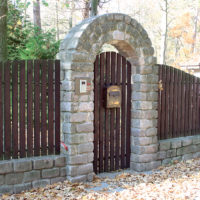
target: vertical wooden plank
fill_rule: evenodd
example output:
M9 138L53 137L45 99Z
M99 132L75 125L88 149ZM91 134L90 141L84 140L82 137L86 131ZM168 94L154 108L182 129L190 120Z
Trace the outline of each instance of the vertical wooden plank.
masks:
M32 60L28 60L27 65L27 154L29 157L33 156L33 62Z
M103 166L104 168L103 159L103 141L104 129L103 124L104 126L104 101L103 103L104 97L104 53L100 54L100 92L99 90L100 94L99 111L99 142L99 172L103 172Z
M173 138L177 137L177 98L178 94L177 96L178 89L177 91L178 77L178 70L176 69L174 69L174 98L173 105L174 103L173 118L174 125L173 128Z
M3 64L4 63L0 62L0 160L3 160L3 142L4 144L3 135Z
M188 119L189 121L188 116L189 111L188 113L189 106L188 104L189 100L188 102L189 98L189 74L186 73L185 78L185 132L184 136L186 136L188 133L188 123L189 125Z
M42 62L41 73L41 151L42 155L47 155L47 115L46 106L47 97L46 93L47 83L47 60L43 60Z
M169 92L170 76L170 67L168 66L166 66L166 75L165 90L165 96L166 94L165 99L166 97L165 106L166 106L165 109L165 139L169 138Z
M34 156L39 156L40 154L40 61L38 60L37 59L34 63Z
M25 61L20 61L20 157L22 158L26 156L25 143Z
M177 109L178 107L177 114L177 119L178 117L177 125L178 129L177 127L177 137L180 137L181 135L181 102L182 102L181 100L182 96L181 91L182 93L181 87L182 75L182 71L180 70L178 70L178 78L177 82L178 80L178 84L177 88L178 86L178 92L177 90L178 94L177 92L178 97L176 98L178 98L177 101Z
M172 138L173 132L173 98L174 92L173 94L174 84L174 68L172 67L170 67L170 84L169 99L169 138Z
M189 127L187 128L189 128L188 135L191 135L192 125L192 77L193 76L189 75L189 97L188 108L189 112L188 110L189 114L188 119L189 123Z
M48 154L54 154L54 103L53 86L53 60L49 60L48 63Z
M10 159L11 153L11 127L10 110L10 68L11 64L8 60L5 64L4 62L4 128L5 126L4 131L5 135L4 136L5 144L4 142L5 148L4 146L5 152L4 159Z
M196 114L196 95L195 94L196 90L196 86L195 82L196 84L196 79L194 75L193 77L193 101L192 105L193 103L192 112L192 116L193 114L192 120L193 118L192 123L192 135L195 135L195 128Z
M161 140L164 139L165 139L165 121L166 113L165 115L166 111L166 106L165 108L166 102L165 104L166 100L166 66L164 65L162 65L162 86L163 88L161 98L162 99L161 106L162 106L161 111Z
M120 148L120 108L116 108L116 137L115 154L115 169L118 170L119 168L119 162L120 158L119 154ZM120 54L117 54L117 72L116 81L118 86L120 86L121 80L121 72L122 58Z
M104 153L105 157L104 164L104 171L109 171L109 162L108 164L109 156L109 143L110 133L109 129L110 123L109 124L110 120L109 115L110 115L110 111L111 110L107 109L104 111L106 112L105 115L105 149ZM106 52L106 79L105 81L107 88L110 84L110 70L111 54L110 52Z
M122 169L125 168L125 139L126 129L125 131L126 123L126 113L125 111L126 107L125 103L126 105L126 60L123 56L122 59L122 97L121 114L121 167Z
M181 83L182 97L181 95L182 106L181 110L182 114L180 115L182 115L181 120L181 133L183 137L185 133L185 72L182 72L182 79Z
M197 103L197 107L196 118L197 118L196 123L196 134L199 134L200 124L200 103L199 99L200 85L200 80L198 77L197 79L197 92L196 90L197 95L196 99Z
M161 105L162 100L161 95L162 95L162 91L163 90L159 89L158 94L158 140L162 139L161 138L161 107L162 103ZM162 81L162 66L160 65L158 65L159 80L159 82Z
M16 61L13 63L12 70L12 138L13 154L13 158L18 158L18 143L19 139L18 132L18 61Z
M126 168L129 168L130 166L130 151L131 153L130 140L131 124L131 66L130 62L127 61L127 108L126 106L127 111L126 126Z
M97 173L99 172L98 167L98 156L99 132L99 77L99 56L97 55L94 65L94 160L93 164L94 168L94 172Z
M55 154L60 154L60 62L59 60L55 60Z

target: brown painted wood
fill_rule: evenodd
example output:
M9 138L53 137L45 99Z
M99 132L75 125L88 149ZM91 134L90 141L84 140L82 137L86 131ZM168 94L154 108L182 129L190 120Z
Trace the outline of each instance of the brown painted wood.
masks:
M55 154L60 154L60 62L59 60L55 60Z
M25 147L26 143L25 138L26 140L25 133L26 135L25 130L25 61L20 61L20 156L21 158L26 157L26 151Z
M30 59L27 63L27 156L31 157L32 155L33 157L33 61L31 60Z
M3 151L3 142L4 144L3 140L4 142L3 137L3 64L4 63L0 62L0 160L3 160L3 156L4 152Z
M18 143L19 139L18 130L18 66L19 62L17 61L16 60L13 64L12 69L12 138L13 154L13 158L18 158Z
M165 87L165 107L166 105L165 109L166 113L165 111L165 130L164 134L168 137L166 138L169 138L169 92L170 76L170 69L167 65L166 68L166 72Z
M41 61L37 60L34 63L34 156L39 156L40 154L40 65Z
M177 106L178 90L178 70L176 69L174 69L174 105L173 120L174 124L173 137L177 137L177 119L178 121L177 117L177 113L178 109Z
M104 169L106 172L109 171L109 164L110 150L109 146L110 136L110 111L111 110L107 109L105 111L105 149L104 153L105 157L104 164ZM107 88L110 84L110 75L111 59L111 54L110 52L106 52L106 81L105 79L106 86Z
M177 95L178 93L177 106L178 110L177 111L177 120L178 118L177 127L178 127L177 130L177 137L180 137L181 135L181 117L182 119L181 114L181 104L182 106L181 102L182 104L181 98L182 100L182 95L181 91L182 93L181 87L182 75L182 71L180 70L178 70L178 89L177 93L178 91Z
M189 122L188 121L189 119L188 118L189 114L188 109L189 105L188 107L189 97L189 76L190 75L186 74L186 83L185 88L186 86L185 99L186 97L185 104L185 137L187 135L189 130L188 126Z
M100 87L99 94L100 92L99 107L99 139L99 172L103 172L104 171L103 167L104 165L103 154L104 150L103 152L104 143L103 145L104 126L104 88L104 61L105 57L103 52L101 55L100 53Z
M125 167L125 142L126 126L126 109L125 111L126 107L126 60L123 56L122 59L122 98L121 115L121 168L124 169Z
M47 84L47 61L45 60L42 61L41 72L41 151L42 155L47 155L47 112L46 108L47 96L46 92Z
M194 76L193 77L193 99L192 97L193 102L192 105L193 103L192 112L192 135L195 135L195 127L196 113L196 102L195 104L196 100L196 95L195 97L196 87L195 80L196 80Z
M158 120L158 138L160 141L161 137L161 104L162 100L161 96L162 94L162 90L159 89L158 92L158 117L159 115ZM158 71L159 77L159 81L162 81L162 68L159 64L158 67Z
M131 130L131 66L130 62L127 61L127 105L126 110L127 114L126 121L126 168L129 168L130 166L130 158L131 148L130 144Z
M189 130L188 135L191 135L192 123L192 78L189 74L189 100L188 104L189 116L188 115L189 119L188 117L189 123L189 128L188 126Z
M54 102L53 85L53 67L54 63L53 60L49 60L48 63L48 154L50 154L50 155L54 154Z
M99 172L98 165L98 161L99 155L98 151L99 141L99 81L100 77L99 72L99 56L97 56L94 65L94 163L93 161L94 172L97 173Z
M197 78L196 83L196 126L195 124L196 128L196 130L195 131L197 135L199 132L198 133L199 129L200 122L199 117L199 105L200 107L199 102L199 88L200 90L199 83L199 78Z
M181 121L181 133L184 137L185 131L185 74L187 73L183 72L182 73L182 79L181 86L182 94L181 98L182 102L182 106L181 111L182 109L182 113L181 116L182 114Z
M111 108L113 109L110 109L110 169L112 172L115 168L114 161L115 163L114 159L115 153L115 134L116 130L115 125L115 108ZM116 54L115 52L111 52L111 85L114 85L115 83L115 79L116 75L115 73L116 65L115 67L116 63Z
M174 71L173 69L175 68L170 67L170 84L169 99L169 138L172 138L173 132L173 98L174 92L173 94L174 84Z
M4 157L5 159L9 159L11 155L11 121L10 116L11 118L10 109L10 75L10 68L11 64L10 62L6 62L4 65L4 126L5 126L4 130L5 136L4 134L5 144L5 153Z

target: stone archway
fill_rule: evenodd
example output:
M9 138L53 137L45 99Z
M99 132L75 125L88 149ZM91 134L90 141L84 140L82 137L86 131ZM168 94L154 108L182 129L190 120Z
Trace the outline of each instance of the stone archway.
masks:
M132 99L131 132L131 169L138 171L145 171L153 169L160 165L160 161L157 161L157 151L158 147L157 138L157 126L158 70L157 66L155 66L156 60L153 56L154 52L148 35L141 25L135 20L124 14L105 14L105 15L93 17L85 20L70 30L68 34L61 44L58 57L61 61L61 77L62 81L61 90L61 98L62 138L69 148L67 155L67 178L73 182L78 181L91 180L93 177L93 132L94 128L93 121L94 117L93 113L94 107L93 101L95 96L92 89L89 95L75 95L75 77L87 77L91 78L92 88L94 75L93 72L94 68L93 64L100 49L106 43L111 44L117 48L120 54L126 57L132 65Z

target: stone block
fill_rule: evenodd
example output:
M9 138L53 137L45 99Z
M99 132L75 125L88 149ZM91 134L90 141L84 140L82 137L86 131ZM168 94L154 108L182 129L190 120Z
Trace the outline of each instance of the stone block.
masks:
M137 110L152 110L153 106L152 108L152 102L148 101L134 101L133 103L133 107Z
M87 162L89 163L94 161L94 153L92 152L90 153L88 153L87 156Z
M143 155L133 154L132 152L131 157L131 162L141 163L145 163L157 160L157 153L151 154L141 154Z
M131 152L135 154L147 154L156 153L158 149L158 145L156 144L150 144L152 145L145 146L131 145Z
M86 182L87 180L87 175L80 175L82 176L77 176L73 177L69 176L67 178L71 183L82 182Z
M65 177L67 173L66 168L67 167L62 167L64 168L60 168L60 175L61 177Z
M79 144L88 142L88 134L86 133L82 133L78 134L70 135L70 134L65 137L65 143L68 144Z
M10 161L0 161L0 174L5 174L13 172L13 163Z
M166 151L159 151L157 154L157 158L158 160L162 160L166 158L167 156L167 155Z
M40 171L38 170L32 170L34 171L26 172L24 174L24 181L22 182L26 182L24 183L29 182L30 182L40 179Z
M179 139L172 139L171 142L171 148L174 149L180 148L182 145L182 141Z
M160 140L159 143L159 150L161 151L165 151L170 149L171 147L171 141L169 140Z
M193 144L200 144L200 136L194 136L193 139Z
M23 191L30 190L32 188L32 184L31 183L28 183L24 184L20 184L14 185L14 193L19 193Z
M152 74L152 66L141 66L137 69L139 69L138 74L147 75L148 74ZM145 51L149 49L144 49L143 47L143 51Z
M87 181L91 182L92 181L93 181L95 174L93 171L91 174L90 172L87 176Z
M182 147L178 149L177 150L177 156L188 154L196 152L197 147L195 145L191 145L189 146Z
M46 169L42 170L42 178L52 178L60 176L59 175L59 168L54 168L50 169Z
M157 119L158 115L158 112L155 110L134 110L136 111L132 111L132 118L137 119Z
M193 157L193 153L189 153L191 154L185 154L182 156L182 160L188 160L193 159L194 155Z
M200 152L197 152L193 154L193 158L200 158Z
M146 171L146 165L149 163L140 163L130 162L130 169L135 170L133 171L141 172Z
M172 164L172 159L170 158L166 158L168 159L164 159L162 162L162 165L165 165Z
M50 184L50 180L48 179L44 179L40 180L37 180L32 182L32 185L34 188L45 187L45 186Z
M94 108L94 103L92 102L81 102L79 105L78 110L81 112L93 112Z
M24 174L25 173L12 173L10 174L6 174L5 177L5 183L8 185L21 184L23 182Z
M157 128L150 128L145 131L145 135L148 137L153 136L157 136Z
M134 119L133 121L132 119L131 126L134 128L139 128L146 129L154 127L153 126L153 120L141 119Z
M86 112L80 112L76 113L71 113L69 116L69 122L80 122L78 123L84 122L88 120L88 113ZM67 115L65 116L67 117ZM67 120L67 118L65 119Z
M53 158L48 158L42 157L44 158L34 159L33 162L33 168L36 169L41 169L52 168L53 166Z
M60 157L56 157L55 160L55 166L58 167L64 167L66 164L66 157L62 156L58 156Z
M67 165L66 168L67 176L71 176L72 177L77 176L78 172L77 174L78 169L78 165L73 166L69 165Z
M93 152L94 146L95 145L91 142L89 142L87 143L79 144L78 147L78 151L79 155L80 153L84 153Z
M77 171L77 175L81 175L88 174L92 172L93 172L93 164L92 163L88 163L88 164L78 166Z
M176 149L171 149L167 151L167 158L176 157Z
M78 155L70 156L67 160L67 164L73 165L78 164L84 164L88 162L87 159L88 161L88 154L80 154Z
M67 133L65 134L71 133L69 134L74 133L76 132L75 128L75 124L71 123L67 123L65 121L62 125L62 129L63 133Z
M93 123L85 123L83 124L77 124L76 127L77 132L80 133L82 132L85 133L93 132L94 128L94 127Z
M50 180L50 184L52 184L60 182L63 182L67 179L64 177L57 177L55 178L51 178Z
M192 141L193 143L192 137L188 136L190 137L186 137L182 138L182 144L183 148L184 146L188 146L192 144Z
M5 176L4 175L0 175L0 185L3 185L5 180Z
M5 193L8 194L6 193L12 194L13 192L13 185L4 185L0 186L0 194L5 194ZM2 195L0 195L0 196L1 196Z
M133 145L144 146L146 146L152 144L152 137L133 137L133 142L132 140Z
M160 166L161 166L161 161L151 161L153 162L146 163L146 166L145 171L150 171L156 169Z
M176 156L178 157L173 157L172 160L175 161L181 161L182 160L182 156Z
M32 161L29 159L26 160L24 159L20 160L18 160L14 162L14 172L23 172L32 170Z
M131 127L131 136L134 137L132 136L137 137L143 137L147 135L145 135L146 129L139 128L135 128ZM132 121L134 120L133 118Z

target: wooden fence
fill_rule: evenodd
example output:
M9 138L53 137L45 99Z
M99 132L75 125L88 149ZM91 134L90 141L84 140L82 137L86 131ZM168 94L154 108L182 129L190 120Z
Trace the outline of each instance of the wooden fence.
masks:
M198 134L200 134L200 125L199 100L200 94L200 78L196 77L178 69L169 66L163 65L159 65L159 75L160 87L161 85L159 92L158 117L158 139L164 139L173 138L187 136Z
M28 61L19 61L0 63L0 160L3 160L15 158L20 158L32 156L55 154L59 154L60 150L60 62L51 60L30 60Z

